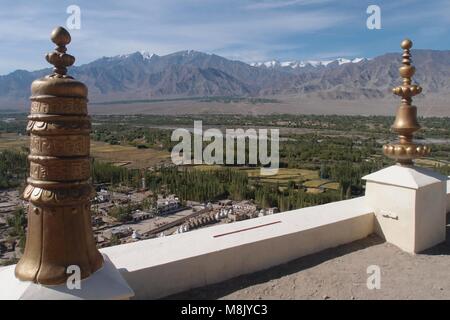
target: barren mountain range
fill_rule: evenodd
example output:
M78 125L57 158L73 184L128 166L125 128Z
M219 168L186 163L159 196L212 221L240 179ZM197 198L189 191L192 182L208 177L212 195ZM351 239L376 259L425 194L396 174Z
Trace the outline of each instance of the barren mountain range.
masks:
M397 72L402 59L398 53L390 53L370 59L358 59L350 60L340 59L323 62L276 62L249 64L224 58L217 55L193 51L184 51L162 56L140 52L112 57L104 57L87 64L70 68L70 74L88 85L90 102L165 99L195 97L252 97L295 96L301 99L314 99L314 101L333 101L340 100L353 101L379 99L392 95L390 91L392 87L401 83ZM414 79L424 87L424 95L450 97L450 51L420 50L412 50L413 61L417 69ZM33 80L50 73L50 68L31 72L19 70L0 77L0 109L25 106L30 92L30 85Z

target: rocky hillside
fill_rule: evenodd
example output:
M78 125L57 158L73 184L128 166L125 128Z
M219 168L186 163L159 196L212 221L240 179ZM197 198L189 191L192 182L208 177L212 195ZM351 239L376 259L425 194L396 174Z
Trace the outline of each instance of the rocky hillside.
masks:
M183 51L163 56L153 55L144 52L140 52L112 57L105 57L84 65L70 68L70 74L89 85L91 102L213 96L262 96L296 94L329 100L338 99L350 100L380 98L390 95L389 89L400 82L398 71L400 60L400 54L387 54L371 59L356 59L352 60L338 59L334 61L320 62L259 63L251 65L238 61L233 61L219 56L193 51ZM425 94L437 93L450 96L450 51L413 50L413 59L418 71L414 79L425 88ZM19 70L0 77L0 107L12 101L26 101L30 93L30 84L35 79L49 73L50 69L30 72Z

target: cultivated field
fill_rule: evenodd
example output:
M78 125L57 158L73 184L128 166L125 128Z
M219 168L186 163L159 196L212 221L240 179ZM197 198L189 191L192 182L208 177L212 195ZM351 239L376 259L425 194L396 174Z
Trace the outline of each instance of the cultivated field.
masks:
M113 163L119 166L125 166L129 168L146 168L165 163L170 162L170 152L152 149L140 149L131 146L113 145L103 142L95 141L91 141L91 156L98 160ZM6 149L19 150L29 146L29 137L25 135L19 135L12 133L0 133L0 151Z
M312 193L317 193L322 192L324 189L339 190L339 183L324 179L320 179L318 170L314 170L291 168L280 168L276 175L268 176L261 175L260 168L243 168L239 168L239 169L246 172L250 180L257 181L263 183L278 184L281 189L286 188L289 182L292 181L297 184L301 184L307 188L307 192ZM210 170L216 170L222 167L221 166L215 165L199 165L197 166L191 166L192 169L205 171Z
M27 136L22 135L18 135L14 133L0 133L0 151L7 149L12 150L19 150L23 147L28 147L29 145L29 137Z
M91 155L96 159L102 161L113 163L119 166L125 166L129 168L146 168L165 163L170 162L170 152L152 149L139 149L131 146L111 145L105 142L91 141Z

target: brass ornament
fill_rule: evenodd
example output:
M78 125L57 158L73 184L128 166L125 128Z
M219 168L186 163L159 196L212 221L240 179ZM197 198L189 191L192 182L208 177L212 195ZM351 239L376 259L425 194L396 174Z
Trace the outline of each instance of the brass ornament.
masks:
M86 99L80 98L60 98L46 99L42 97L37 101L32 100L31 107L31 114L47 114L80 115L87 115L87 103Z
M42 155L51 154L55 156L65 156L69 155L78 156L89 156L90 146L90 141L89 136L65 135L50 137L41 136L33 135L30 140L30 150L32 154L37 155Z
M32 85L31 108L27 129L30 135L30 176L27 181L28 185L24 191L23 198L29 201L27 238L24 254L18 263L15 270L16 277L24 281L30 281L46 285L64 284L70 274L65 273L68 266L75 265L80 268L82 279L87 277L103 266L103 258L96 246L91 224L90 201L93 195L93 189L90 183L90 136L91 124L87 112L87 87L67 74L67 68L75 62L74 57L66 53L66 46L71 40L70 34L61 26L52 31L51 39L57 46L54 52L47 54L46 60L54 65L53 73L41 79L35 80Z
M427 155L431 152L429 146L417 144L413 141L414 133L421 128L417 119L417 107L412 105L412 97L422 93L422 88L418 85L412 83L412 78L415 73L415 67L411 65L411 57L410 50L413 45L412 40L406 39L400 44L403 50L402 61L402 65L399 69L400 76L403 78L403 83L392 90L394 94L400 96L402 100L397 112L395 121L391 128L395 132L400 136L398 142L388 144L383 146L383 153L388 157L396 160L399 165L413 165L413 160Z

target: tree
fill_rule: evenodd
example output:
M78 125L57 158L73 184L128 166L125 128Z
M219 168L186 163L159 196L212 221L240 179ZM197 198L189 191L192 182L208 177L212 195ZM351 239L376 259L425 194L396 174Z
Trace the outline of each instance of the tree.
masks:
M352 194L351 191L351 186L348 186L347 190L346 191L346 199L350 199Z
M109 213L109 215L116 219L118 221L122 222L126 222L130 220L131 218L132 207L128 204L127 206L117 206L111 209L111 210Z
M7 220L8 226L12 229L10 233L11 236L17 236L21 234L19 233L25 233L25 229L27 224L27 220L24 208L20 208L15 210L12 217L9 217Z
M121 244L121 242L118 236L114 234L112 234L110 241L110 245L113 246Z
M27 224L27 220L26 216L25 211L23 208L19 208L14 212L13 216L8 218L7 221L8 224L11 229L10 234L10 236L17 237L18 237L19 241L18 245L22 252L25 247L26 237L26 232L25 232Z

